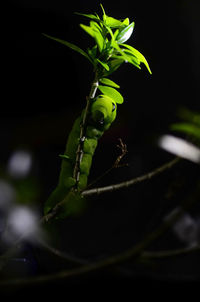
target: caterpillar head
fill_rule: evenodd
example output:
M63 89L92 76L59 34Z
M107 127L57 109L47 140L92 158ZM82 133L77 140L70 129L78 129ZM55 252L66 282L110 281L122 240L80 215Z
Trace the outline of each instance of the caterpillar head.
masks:
M116 114L117 106L115 101L109 97L105 95L99 95L94 101L91 106L91 115L92 119L99 127L104 129L106 130L115 119L116 118Z

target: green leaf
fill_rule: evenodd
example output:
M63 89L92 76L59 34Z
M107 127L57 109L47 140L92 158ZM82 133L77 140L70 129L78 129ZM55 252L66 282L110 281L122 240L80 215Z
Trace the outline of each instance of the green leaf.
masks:
M59 157L63 158L61 159L65 159L69 160L70 158L70 157L64 154L59 154Z
M90 58L87 53L82 50L82 49L75 45L64 40L57 38L54 37L43 33L44 36L60 43L70 48L79 53L85 57L93 64L93 62Z
M109 71L104 73L104 76L108 76L118 69L124 61L124 59L118 58L117 59L113 59L108 62L109 70Z
M89 55L92 59L92 60L96 59L97 53L97 45L96 45L92 48L87 50Z
M108 33L110 34L111 38L111 39L110 43L113 48L114 43L118 44L115 42L115 38L113 33L111 29L111 28L106 25L105 24L105 28L106 28Z
M133 21L131 24L127 26L122 30L121 30L116 38L117 42L119 43L123 43L127 41L130 37L132 35L135 23Z
M103 21L105 22L106 21L106 17L107 17L104 9L102 4L100 4L103 14Z
M106 22L105 22L107 26L109 26L111 28L117 28L123 25L124 24L120 21L112 17L107 16L106 18Z
M129 18L125 18L127 19L124 19L123 23L122 21L123 25L128 26L129 24Z
M111 28L115 28L119 27L123 25L123 21L122 23L119 19L118 21L117 19L106 15L105 11L102 4L99 5L101 6L103 13L103 21L105 24L107 26Z
M129 63L140 69L141 69L140 64L140 63L136 57L131 54L130 54L126 52L124 52L122 57L122 55L113 55L112 58L116 59L120 59L124 61L125 63Z
M102 31L102 29L97 22L91 21L90 20L90 24L91 28L94 28L92 29L101 33Z
M99 85L98 88L102 93L113 99L116 103L121 104L122 104L124 100L122 95L115 89L111 87Z
M101 33L101 29L99 25L96 22L92 21L90 22L90 26L85 26L87 25L80 24L80 27L85 31L91 36L94 38L98 46L100 52L102 52L104 45L104 38Z
M171 130L178 131L182 132L186 134L191 135L196 138L199 139L200 139L200 127L197 126L189 123L174 123L176 124L172 124L170 127Z
M78 13L80 12L75 12L75 14L83 16L96 21L101 21L98 15L90 14Z
M90 25L91 26L94 36L94 38L98 46L100 52L102 52L102 51L104 47L104 41L105 41L101 31L101 29L97 23L92 21L91 20Z
M127 61L132 64L136 67L140 69L141 69L140 64L140 62L137 57L134 56L131 52L125 51L126 57L127 57Z
M121 54L120 59L124 59L122 60L127 61L129 60L125 53L124 52L120 47L116 41L115 42L115 38L111 29L108 27L108 30L110 34L112 39L111 42L112 47Z
M92 28L89 26L83 25L85 24L80 24L80 27L91 36L94 37L94 33Z
M126 44L122 44L122 46L123 46L130 50L134 57L135 56L140 62L144 63L150 74L152 74L152 73L149 66L147 61L143 55L137 50L131 46Z
M189 110L185 108L180 108L178 114L178 116L182 119L191 123L193 123L199 126L200 128L200 114L196 112Z
M99 80L101 81L100 82L105 85L117 88L120 88L120 86L111 80L107 78L103 78Z
M103 62L98 59L97 58L97 62L101 64L107 71L109 71L109 67L108 64L107 64Z
M117 37L119 33L119 29L115 29L117 30L115 31L113 37L114 35L114 39L116 39L116 37Z

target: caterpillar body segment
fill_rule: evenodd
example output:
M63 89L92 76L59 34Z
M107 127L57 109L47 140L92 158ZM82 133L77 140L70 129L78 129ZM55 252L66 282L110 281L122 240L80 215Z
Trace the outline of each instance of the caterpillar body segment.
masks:
M116 103L109 97L102 95L93 100L91 104L86 127L85 135L83 139L83 155L80 164L80 170L77 191L79 192L87 187L87 183L92 163L92 159L98 143L99 138L103 135L104 131L108 129L116 117ZM74 205L72 200L78 204L78 194L75 199L75 195L70 192L77 182L73 177L77 151L80 140L80 124L81 126L84 110L81 115L76 119L68 138L62 161L58 184L45 203L44 212L46 214L54 208L56 204L65 199L67 195L71 202L67 202L65 209L61 209L64 211L59 217L63 216L64 217L77 211L77 207Z

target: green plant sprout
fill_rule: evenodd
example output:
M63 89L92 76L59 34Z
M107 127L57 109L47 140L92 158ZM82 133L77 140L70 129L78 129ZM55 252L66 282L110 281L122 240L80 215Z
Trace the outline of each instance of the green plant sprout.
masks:
M195 140L199 145L200 141L200 114L198 113L185 108L181 108L178 113L179 117L183 120L180 122L175 123L170 126L170 129L174 131L181 132L187 135L192 139Z
M56 217L65 217L69 215L78 213L84 203L81 193L87 186L87 182L92 162L92 158L96 148L98 140L109 127L116 117L117 104L123 104L124 98L118 90L120 86L107 77L119 68L123 62L128 62L141 70L141 62L145 65L151 75L151 71L146 59L140 52L133 47L125 43L132 35L135 23L130 23L128 18L121 21L107 15L102 5L101 6L103 14L102 19L96 14L87 14L77 13L87 18L90 20L89 25L80 24L81 28L94 39L95 45L85 51L73 44L61 39L43 33L44 36L60 43L72 49L85 57L93 65L94 73L94 78L89 95L86 99L86 106L82 112L80 117L76 120L68 139L64 155L61 155L62 159L61 170L58 184L55 190L54 190L45 204L45 214L53 212ZM96 96L98 89L100 94Z
M191 161L195 163L200 164L200 147L199 149L200 143L200 114L183 107L178 110L178 115L181 121L171 124L169 128L173 133L180 134L184 135L184 138L177 137L173 135L165 135L160 138L159 143L160 147L167 151L180 157Z

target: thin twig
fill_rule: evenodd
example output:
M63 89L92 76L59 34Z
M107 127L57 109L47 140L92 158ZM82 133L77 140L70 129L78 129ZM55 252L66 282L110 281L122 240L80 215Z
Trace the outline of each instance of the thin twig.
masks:
M83 265L80 267L68 270L61 271L55 274L47 275L41 275L36 277L24 278L16 278L0 281L0 286L19 285L23 285L34 284L56 280L69 278L73 276L78 276L95 270L102 269L115 264L121 263L131 258L137 258L150 244L156 240L168 230L185 212L187 210L197 201L197 197L195 200L191 199L185 201L181 208L180 208L171 215L168 220L164 220L160 226L154 231L146 236L146 238L131 248L123 252L118 254L99 261L88 264Z
M82 194L84 196L98 195L104 193L112 192L120 189L127 188L136 184L140 183L144 181L152 178L171 168L181 160L179 159L181 158L177 157L176 158L169 162L150 172L138 177L134 178L130 180L126 181L120 183L107 186L103 187L96 188L88 190L83 191Z
M118 168L119 168L126 165L126 166L129 164L120 164L120 163L122 159L127 153L128 151L127 152L127 147L125 143L124 144L121 138L119 138L120 143L121 144L116 146L119 148L120 148L121 152L116 159L113 165L108 169L101 175L99 176L87 186L87 190L91 187L98 182L113 170L113 169Z
M144 251L140 256L141 258L150 259L160 259L172 257L183 255L191 253L198 251L200 251L200 245L194 245L196 246L182 248L178 249L171 250L157 251Z
M174 249L159 251L145 251L141 253L139 257L141 258L150 259L163 259L168 258L175 257L192 253L199 251L200 251L200 246L199 244L194 246L181 248L179 249ZM56 248L55 248L48 244L44 241L39 240L38 243L39 243L46 249L51 253L57 256L58 257L77 264L89 264L91 261L71 255Z
M113 168L117 168L121 167L121 164L120 163L125 155L128 153L127 146L125 143L124 144L121 138L119 138L119 142L120 144L116 146L121 150L121 153L117 158L113 166Z
M41 218L40 221L41 224L48 222L55 217L63 205L67 203L68 199L68 193L64 198L64 199L57 203L55 207L48 213Z
M125 188L132 186L152 178L165 171L171 168L180 161L180 157L176 157L176 158L169 162L150 172L141 176L131 179L131 180L112 185L92 189L83 191L82 194L84 196L89 196L96 195L104 193L106 193ZM45 215L41 218L40 222L43 223L47 222L54 218L62 206L68 201L67 195L63 200L56 204L56 205L52 210L51 212Z
M86 103L86 107L83 114L83 118L82 122L80 126L80 136L79 143L77 149L75 163L73 174L73 178L77 181L74 187L76 190L79 182L80 174L80 165L82 160L83 154L83 149L85 134L87 124L87 120L90 104L91 100L94 99L97 90L98 84L98 78L96 73L94 81L92 82L91 89L89 96L86 98L87 102Z
M116 190L135 185L135 184L140 183L157 175L172 167L177 163L178 163L180 159L176 158L171 161L156 169L142 176L133 179L126 182L124 182L110 186L83 191L82 195L86 196L90 196L92 195L104 193L112 191L116 189ZM45 215L40 219L40 223L43 224L53 219L57 214L60 209L67 201L67 195L63 200L56 205L51 212ZM8 250L5 254L0 256L1 261L5 261L5 257L7 260L11 254L12 255L16 252L17 248L15 247L21 242L20 238L13 246L13 247ZM69 259L71 257L68 257L68 261Z
M142 241L126 251L99 261L84 265L80 267L68 270L61 271L55 274L47 275L41 275L36 277L24 278L18 278L5 280L0 282L0 286L18 285L22 285L35 284L48 281L68 278L74 276L81 275L95 270L102 269L109 266L119 263L121 263L131 258L135 258L139 256L142 251L150 245L153 241L157 239L166 231L181 217L183 213L183 209L180 208L179 211L175 212L168 220L163 222L156 230L151 233Z
M51 253L55 255L60 258L67 260L69 262L75 263L78 264L88 264L89 262L88 260L84 259L71 255L56 248L55 248L45 241L40 238L38 238L37 241L41 246Z

